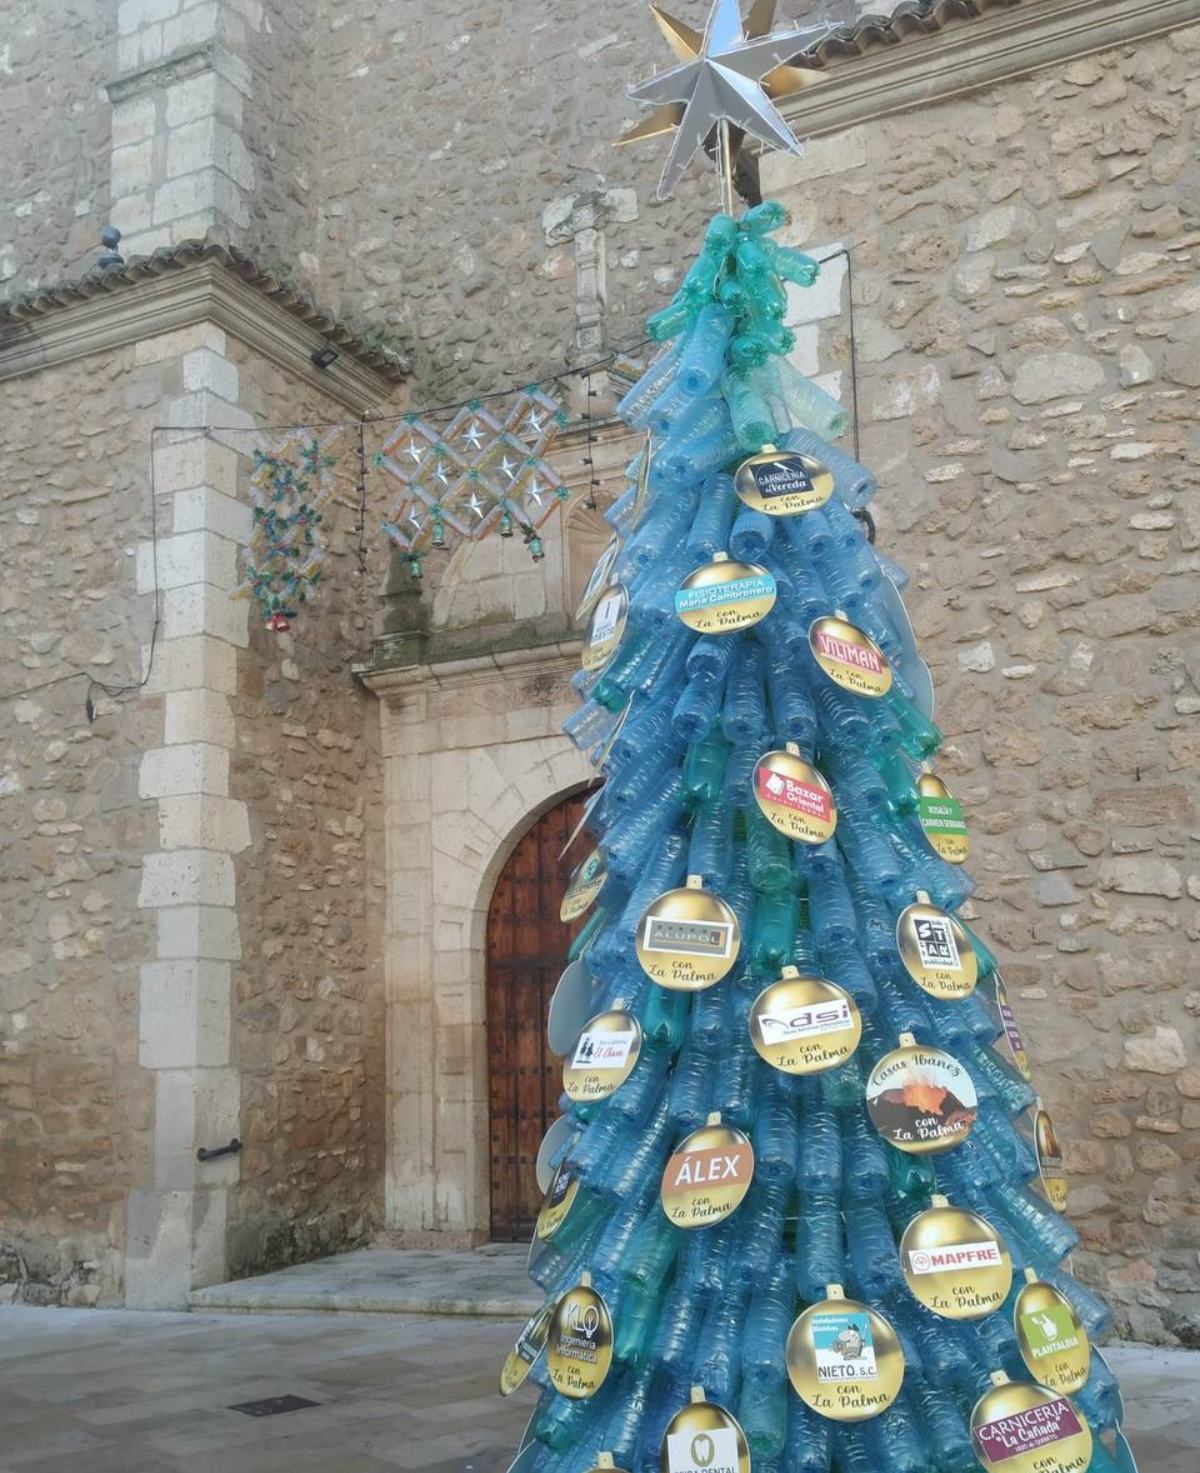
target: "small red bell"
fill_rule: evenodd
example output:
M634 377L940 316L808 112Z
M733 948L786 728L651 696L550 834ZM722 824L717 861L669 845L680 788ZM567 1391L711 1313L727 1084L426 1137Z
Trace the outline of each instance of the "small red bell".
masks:
M284 632L290 629L290 622L287 616L283 613L277 611L270 616L266 622L266 630L273 632Z

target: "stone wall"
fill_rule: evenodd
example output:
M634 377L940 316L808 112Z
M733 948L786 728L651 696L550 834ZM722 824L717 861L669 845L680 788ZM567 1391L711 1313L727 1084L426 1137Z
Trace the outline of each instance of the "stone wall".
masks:
M354 553L354 436L345 431L340 443L336 502L326 517L330 556L318 602L297 619L294 634L270 634L252 617L249 646L241 655L232 712L236 730L230 790L248 809L251 843L235 862L243 961L234 970L233 1062L241 1077L241 1177L230 1199L229 1270L234 1277L363 1243L381 1222L384 1139L385 1047L382 965L384 895L382 797L378 704L353 678L350 667L368 646L381 572L377 507L371 510L372 573L360 575ZM254 353L237 350L242 404L260 423L345 417L345 409L311 394L305 396Z
M81 268L96 251L109 200L109 110L103 92L116 28L108 7L79 0L8 0L0 46L0 134L4 140L4 168L0 176L0 292L23 290Z
M912 572L907 605L935 682L946 744L938 767L964 802L974 836L972 913L998 953L1072 1177L1070 1213L1083 1236L1082 1269L1116 1304L1124 1333L1200 1343L1199 1243L1200 1069L1195 944L1200 935L1200 866L1194 845L1200 741L1200 451L1200 153L1199 28L818 141L803 164L772 158L765 183L794 210L793 240L810 248L844 241L853 255L864 461L880 472L879 544ZM825 370L848 368L844 272L806 298L798 293L793 314Z
M161 742L163 698L130 693L116 701L93 689L98 719L85 717L88 679L65 678L84 668L114 688L137 679L153 616L152 603L136 591L133 549L151 528L144 448L165 383L164 367L131 347L101 360L69 365L3 388L6 411L0 454L0 538L5 571L0 590L0 1220L0 1297L77 1304L112 1302L122 1290L126 1193L149 1174L154 1091L139 1061L139 964L154 952L153 928L138 903L142 855L156 843L155 807L139 798L138 775L142 751Z

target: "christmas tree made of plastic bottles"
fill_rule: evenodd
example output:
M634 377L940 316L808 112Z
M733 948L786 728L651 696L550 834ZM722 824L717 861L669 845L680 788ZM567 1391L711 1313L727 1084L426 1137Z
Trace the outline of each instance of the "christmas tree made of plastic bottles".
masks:
M1088 1343L1110 1330L1108 1309L1068 1271L1077 1235L1046 1197L1060 1186L1018 1033L987 945L955 915L970 893L961 810L929 766L939 747L927 683L898 594L906 576L867 540L861 514L877 488L873 474L832 442L848 428L842 406L789 365L785 283L811 286L818 264L771 239L787 215L769 203L714 219L675 300L647 324L662 351L619 407L623 419L652 436L607 517L615 537L591 584L580 708L565 728L605 776L588 824L597 844L568 892L594 901L568 960L586 969L587 1019L564 1058L566 1087L549 1165L555 1172L534 1236L529 1270L547 1298L505 1364L505 1392L527 1377L542 1390L514 1469L524 1473L750 1473L1080 1473L1132 1468L1114 1378Z

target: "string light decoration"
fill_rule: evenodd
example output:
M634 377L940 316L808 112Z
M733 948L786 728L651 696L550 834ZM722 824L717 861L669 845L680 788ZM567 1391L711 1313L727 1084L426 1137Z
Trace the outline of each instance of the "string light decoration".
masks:
M273 451L254 450L251 483L253 529L245 560L244 581L234 596L253 598L259 605L267 629L275 633L288 630L300 607L314 598L321 579L326 547L321 530L324 512L334 493L331 470L336 460L329 448L340 432L336 429L322 438L303 428Z
M568 419L557 401L533 384L518 392L504 419L478 400L467 401L442 427L428 414L406 414L375 457L375 465L399 481L402 489L382 527L395 546L408 555L413 576L420 576L422 554L432 550L450 550L454 542L477 541L493 534L508 539L518 527L534 561L545 555L538 530L570 492L545 456Z

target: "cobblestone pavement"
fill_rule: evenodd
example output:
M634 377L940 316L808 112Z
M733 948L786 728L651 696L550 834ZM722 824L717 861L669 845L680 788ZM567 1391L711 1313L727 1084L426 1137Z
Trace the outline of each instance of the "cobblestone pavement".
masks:
M503 1402L495 1392L496 1374L517 1325L497 1320L330 1313L220 1315L0 1308L0 1473L379 1473L383 1470L420 1470L424 1473L505 1473L533 1400L529 1390ZM1120 1346L1111 1357L1125 1387L1132 1441L1143 1473L1194 1473L1200 1461L1200 1355ZM231 1404L288 1394L309 1398L321 1405L263 1419L230 1410Z

